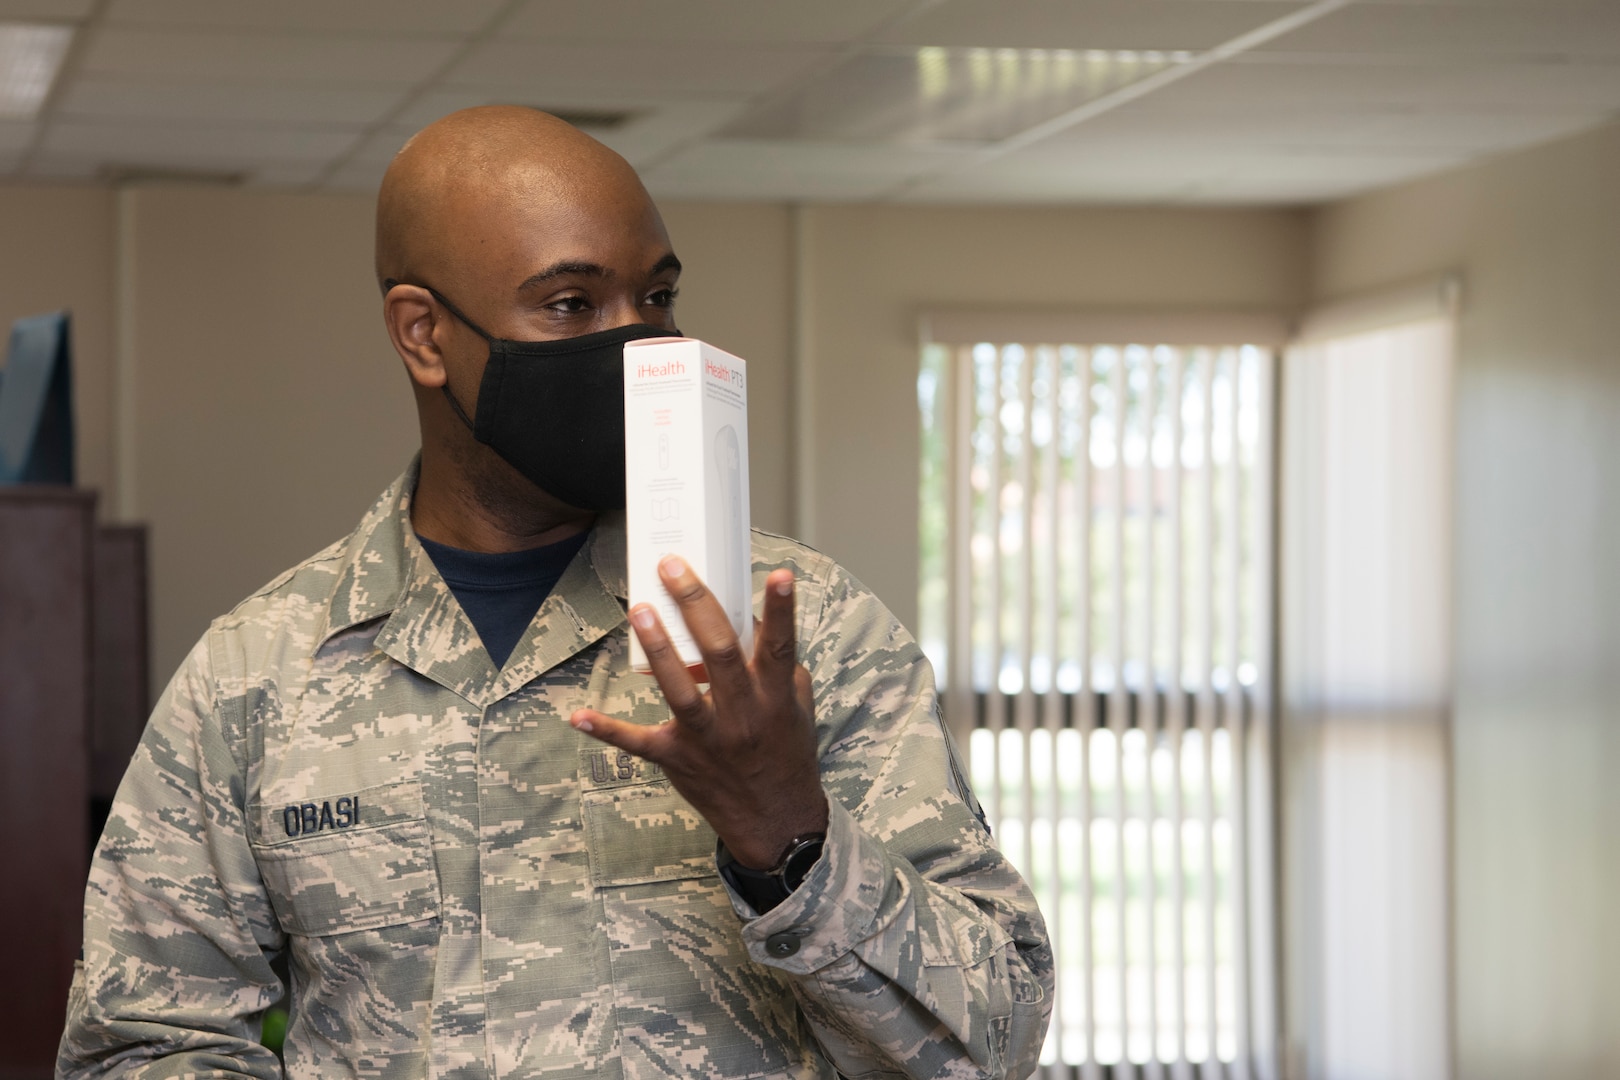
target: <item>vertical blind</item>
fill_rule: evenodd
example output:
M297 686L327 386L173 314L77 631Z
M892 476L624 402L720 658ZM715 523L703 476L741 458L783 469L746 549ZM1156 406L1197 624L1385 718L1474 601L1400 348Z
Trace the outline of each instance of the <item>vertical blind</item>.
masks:
M920 636L938 674L953 735L967 744L972 781L1002 848L1035 888L1052 936L1059 971L1052 1023L1041 1061L1047 1077L1246 1076L1267 1053L1271 1027L1268 710L1271 667L1273 354L1270 343L1218 345L1016 343L1003 340L925 342L918 385L922 436Z
M1450 279L1359 298L1312 312L1284 360L1279 488L1283 505L1280 634L1287 663L1280 690L1290 749L1288 884L1292 904L1289 1013L1294 1029L1311 1032L1310 1065L1319 1075L1408 1080L1451 1076L1449 737L1452 692L1450 583L1455 323L1460 284Z

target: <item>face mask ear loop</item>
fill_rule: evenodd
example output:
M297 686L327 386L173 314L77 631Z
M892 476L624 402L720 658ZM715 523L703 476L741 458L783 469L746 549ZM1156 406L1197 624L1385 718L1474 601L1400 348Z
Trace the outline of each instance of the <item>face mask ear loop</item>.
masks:
M451 391L447 380L441 389L456 416L461 420L468 429L476 435L476 429L474 423L463 409Z
M430 286L422 285L439 304L470 329L490 344L492 351L495 339L481 327L467 317L451 302ZM448 377L441 389L455 414L476 437L476 426L449 388Z
M429 295L444 305L444 309L461 321L472 332L489 344L489 352L493 357L497 342L478 324L462 314L462 310L440 295L438 290L431 285L423 285ZM451 407L467 426L467 431L473 432L473 437L478 436L478 429L461 403L456 401L454 393L450 393L450 375L445 373L444 384L439 389L444 390L445 400L449 400Z
M435 300L466 326L488 343L493 344L495 338L466 316L452 303L433 288L425 285L421 288L426 289Z

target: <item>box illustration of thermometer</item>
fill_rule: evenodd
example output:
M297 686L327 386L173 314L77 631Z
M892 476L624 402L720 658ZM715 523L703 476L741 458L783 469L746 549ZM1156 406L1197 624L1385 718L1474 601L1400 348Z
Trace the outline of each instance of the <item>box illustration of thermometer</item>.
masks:
M691 667L702 660L680 614L657 576L658 561L672 553L684 558L716 597L750 656L753 642L752 578L748 472L746 362L702 341L686 338L661 338L627 342L624 352L628 580L630 604L653 604L683 661ZM630 634L632 669L650 670L634 632Z

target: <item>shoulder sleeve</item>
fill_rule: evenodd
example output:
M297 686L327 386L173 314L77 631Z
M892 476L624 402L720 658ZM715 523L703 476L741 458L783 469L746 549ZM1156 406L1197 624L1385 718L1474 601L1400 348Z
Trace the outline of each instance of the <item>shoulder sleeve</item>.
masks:
M801 651L814 685L823 785L829 795L830 821L824 856L798 891L769 912L744 924L744 938L753 957L788 974L801 1007L829 1060L844 1076L1026 1077L1036 1065L1052 1006L1053 963L1046 930L1030 889L990 840L938 713L932 669L916 644L881 603L842 569L829 564L817 612Z
M244 779L240 747L244 715L240 696L221 706L206 638L195 648L162 695L119 789L91 868L86 894L83 958L75 976L57 1067L58 1077L195 1075L281 1077L280 1062L258 1042L260 1017L283 992L268 959L284 944L257 872L244 827Z

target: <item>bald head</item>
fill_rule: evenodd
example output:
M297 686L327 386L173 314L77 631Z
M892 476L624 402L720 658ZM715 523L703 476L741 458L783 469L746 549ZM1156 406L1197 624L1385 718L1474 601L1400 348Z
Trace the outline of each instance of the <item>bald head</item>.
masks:
M450 114L416 134L391 162L378 196L375 270L383 289L384 324L414 386L423 439L420 477L412 516L421 534L473 550L498 550L515 536L531 541L582 512L552 498L476 437L467 418L478 415L493 339L534 342L573 338L636 323L675 333L674 302L680 269L661 219L634 171L620 156L570 125L535 109L488 106ZM459 531L481 522L496 530L480 537Z
M541 206L567 214L597 216L604 220L657 217L634 170L621 156L573 126L539 110L516 106L488 106L454 112L425 128L407 142L389 167L379 190L375 256L378 281L424 281L447 291L469 275L469 262L489 253L491 242Z

